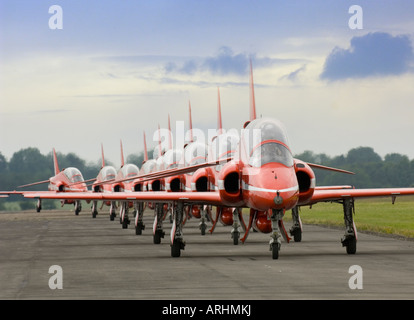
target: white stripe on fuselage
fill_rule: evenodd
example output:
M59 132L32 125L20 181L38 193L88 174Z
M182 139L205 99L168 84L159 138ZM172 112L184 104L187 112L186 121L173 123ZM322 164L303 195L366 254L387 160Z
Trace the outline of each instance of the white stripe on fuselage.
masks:
M286 192L297 191L299 190L299 186L297 185L289 188L283 189L271 189L256 187L248 184L243 181L242 184L242 188L245 190L252 191L271 192L275 193L280 192Z

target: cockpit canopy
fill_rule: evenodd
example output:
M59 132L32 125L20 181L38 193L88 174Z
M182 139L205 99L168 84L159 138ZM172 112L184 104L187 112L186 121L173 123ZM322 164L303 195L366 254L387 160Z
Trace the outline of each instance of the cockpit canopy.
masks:
M211 155L213 160L218 160L227 158L233 156L240 140L239 135L230 133L230 132L218 135L212 142L211 145Z
M168 169L177 168L179 165L180 161L182 157L182 150L176 149L171 149L167 151L166 151L163 157L164 167L164 169Z
M71 183L79 182L83 182L84 180L84 179L80 171L76 168L72 167L68 167L63 170L63 172L67 178L68 178Z
M184 154L185 166L189 166L198 164L206 162L207 158L207 147L204 143L198 142L193 142L186 146L184 150Z
M147 174L153 171L156 167L156 160L152 159L149 159L142 165L141 170L143 174Z
M110 179L115 179L116 175L116 169L114 167L110 166L106 166L102 168L101 172L102 180L105 181L112 180Z
M121 169L123 179L124 178L129 178L127 177L137 176L139 171L138 167L136 165L132 164L125 164Z
M260 167L267 163L274 162L282 164L289 167L293 166L293 158L288 146L289 146L289 140L285 128L278 120L266 118L260 118L250 122L243 132L243 141L245 149L247 152L248 162L251 166Z

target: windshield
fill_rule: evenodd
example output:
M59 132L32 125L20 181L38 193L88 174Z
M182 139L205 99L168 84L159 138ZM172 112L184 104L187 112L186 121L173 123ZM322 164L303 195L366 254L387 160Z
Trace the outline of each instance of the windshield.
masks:
M64 171L63 171L66 176L72 183L79 182L83 182L84 180L82 175L80 171L77 169L73 167L71 167L64 169Z
M250 157L249 164L255 167L260 167L264 165L271 162L280 163L288 167L293 166L293 158L289 150L283 145L277 142L265 142L258 145L254 149Z

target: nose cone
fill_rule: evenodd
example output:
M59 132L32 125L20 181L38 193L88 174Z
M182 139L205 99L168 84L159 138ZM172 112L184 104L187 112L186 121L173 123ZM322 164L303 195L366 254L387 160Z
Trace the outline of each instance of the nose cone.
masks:
M250 167L244 168L242 180L243 197L249 207L262 211L270 209L282 209L289 210L297 204L299 193L297 178L293 167L287 167L281 164L274 163L270 163L258 168Z

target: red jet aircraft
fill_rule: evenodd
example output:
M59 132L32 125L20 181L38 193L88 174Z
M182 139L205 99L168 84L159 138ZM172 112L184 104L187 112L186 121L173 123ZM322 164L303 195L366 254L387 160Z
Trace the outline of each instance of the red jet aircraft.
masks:
M40 184L49 183L48 188L49 191L58 192L84 192L88 191L83 177L80 171L76 168L70 167L60 170L55 150L53 147L53 155L54 171L55 175L47 180L32 183L20 186L17 188L21 188ZM75 208L75 214L78 215L81 210L81 204L80 200L72 199L66 199L62 196L61 201L62 206L65 204L74 204ZM37 213L41 211L41 198L38 198L36 206ZM15 191L11 193L23 194L26 192L17 192ZM41 190L39 193L43 193Z

